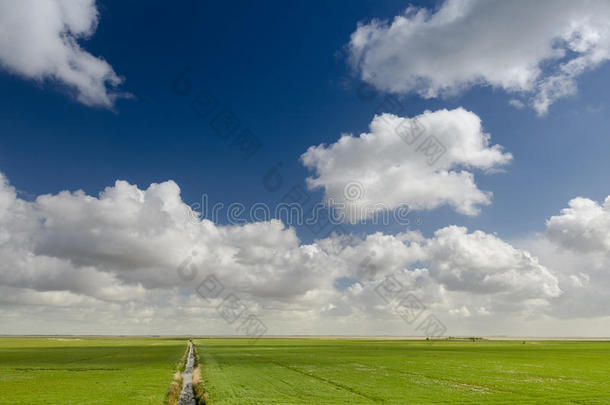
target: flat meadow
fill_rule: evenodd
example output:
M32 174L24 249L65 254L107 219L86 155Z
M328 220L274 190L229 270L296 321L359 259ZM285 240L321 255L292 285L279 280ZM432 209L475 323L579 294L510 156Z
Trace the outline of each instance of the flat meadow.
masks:
M509 341L420 341L280 339L262 339L251 345L247 340L200 339L196 341L203 368L203 377L210 396L209 404L371 404L375 403L396 404L482 403L605 404L610 404L610 342L580 341L539 341L533 342Z
M471 341L283 338L258 340L254 345L248 339L202 338L194 340L200 360L202 379L209 398L205 405L250 404L436 404L449 403L472 404L486 403L503 404L610 404L610 341ZM177 366L186 349L186 338L0 338L0 404L163 404Z
M186 339L106 338L0 338L0 404L128 404L162 404L177 364L186 348Z

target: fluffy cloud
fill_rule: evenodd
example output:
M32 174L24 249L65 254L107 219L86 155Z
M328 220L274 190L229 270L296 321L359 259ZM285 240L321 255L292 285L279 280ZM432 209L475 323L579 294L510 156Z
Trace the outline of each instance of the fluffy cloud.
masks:
M416 232L393 235L371 234L355 247L347 247L341 257L351 264L350 268L354 271L353 276L358 276L358 263L363 263L363 259L368 256L372 259L366 264L377 269L376 280L395 272L409 274L418 274L419 278L424 277L448 292L463 292L478 295L492 295L497 302L520 302L531 299L549 300L562 294L557 279L551 270L540 264L538 259L525 250L517 249L496 236L480 231L469 233L465 227L449 226L436 231L433 237L427 238ZM415 263L422 267L415 271L408 270ZM408 284L415 280L412 276Z
M208 333L238 333L215 311L221 297L207 301L194 292L205 276L214 274L227 290L233 292L276 333L417 333L406 327L395 307L381 298L377 288L390 275L446 323L453 333L494 333L487 320L490 315L506 319L535 319L553 313L557 300L564 300L563 287L580 294L589 284L588 275L567 271L559 275L527 252L486 233L453 226L441 229L428 238L417 232L367 235L364 239L334 236L304 245L292 228L286 228L280 221L256 222L238 226L221 226L204 219L194 220L194 215L180 197L180 189L172 180L142 189L121 180L94 197L80 191L38 196L33 202L21 199L4 176L0 177L0 322L21 333L126 333L193 333L193 329ZM465 319L473 323L463 330Z
M539 263L537 259L526 251L517 249L493 235L478 231L468 234L466 228L451 226L436 231L434 237L427 243L425 248L431 276L451 290L466 291L474 293L506 293L520 300L527 298L547 298L559 296L561 292L556 278L553 273Z
M430 239L416 232L393 235L373 234L356 246L346 248L340 257L347 263L354 281L340 296L330 296L330 301L324 308L321 315L338 319L357 319L364 324L373 319L389 323L401 314L396 301L390 302L383 299L380 289L387 277L391 277L394 291L397 282L403 293L397 296L403 297L408 293L412 293L428 313L432 313L441 318L454 331L464 327L462 321L466 318L472 319L474 329L488 333L499 333L489 321L491 315L499 323L512 319L539 319L554 310L555 303L562 298L563 292L555 272L539 263L537 259L525 250L518 249L492 235L479 231L469 233L465 228L452 226L438 230Z
M27 78L42 81L46 79L56 80L64 84L75 93L76 99L86 105L112 108L117 97L127 96L113 90L123 81L106 61L83 50L77 41L91 36L95 31L98 21L98 12L94 0L0 0L0 65L11 72Z
M566 249L543 235L537 235L531 239L514 243L518 245L524 246L550 268L552 268L562 290L562 294L554 300L552 306L548 308L549 315L561 319L574 319L579 318L586 319L607 316L610 305L610 298L607 293L610 288L610 258L603 253L591 252L587 253L580 251Z
M601 205L590 199L580 197L572 199L569 203L569 207L562 210L560 215L551 217L547 222L547 234L550 240L562 247L566 249L587 253L592 252L601 252L610 254L610 196L608 196Z
M489 144L491 136L483 131L479 117L473 113L459 108L452 110L427 111L413 118L404 118L389 114L377 115L370 124L370 131L357 137L345 133L335 144L310 147L301 157L303 164L315 172L316 176L307 179L310 188L324 188L326 199L345 211L351 220L365 218L380 209L394 209L404 205L416 210L429 210L448 204L462 214L475 215L480 211L480 206L490 204L491 193L480 190L475 183L473 174L469 169L495 170L511 161L511 154L503 152L501 146Z
M176 270L182 261L190 257L202 274L220 273L232 285L255 296L270 297L274 295L296 296L307 292L318 277L333 277L333 272L316 265L311 256L316 254L316 247L302 246L293 229L288 229L279 221L251 223L243 226L220 227L205 219L193 224L188 218L190 208L181 201L179 187L172 181L151 185L146 191L123 181L117 181L114 187L108 187L97 197L88 196L81 191L39 196L34 202L28 203L18 198L13 189L4 178L0 201L1 247L5 259L3 266L3 281L15 287L66 289L74 293L95 294L99 299L112 293L99 294L104 289L125 293L121 298L129 300L140 295L129 297L126 293L134 293L128 286L138 289L164 289L178 287L183 283Z
M563 292L553 303L552 308L549 308L549 314L560 319L589 319L591 323L590 328L594 328L592 318L607 316L607 310L610 306L610 298L607 292L610 288L610 207L610 197L606 198L602 204L583 197L577 197L568 202L568 206L557 215L549 218L545 234L535 235L526 240L514 241L516 245L525 247L539 258L546 265L553 269Z
M360 74L361 78L382 90L397 93L415 93L427 98L455 94L474 85L489 85L523 97L542 116L556 99L576 93L578 76L610 59L610 3L603 1L584 2L565 0L550 0L507 2L499 0L448 0L432 13L423 8L409 7L404 14L396 16L392 22L374 20L367 24L361 24L352 35L349 45L350 61Z

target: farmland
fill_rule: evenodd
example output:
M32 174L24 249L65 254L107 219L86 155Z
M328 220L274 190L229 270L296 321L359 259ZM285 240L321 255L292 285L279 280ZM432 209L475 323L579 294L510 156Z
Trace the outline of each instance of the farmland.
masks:
M161 404L164 399L176 365L185 350L186 345L185 340L120 338L99 339L95 338L73 339L51 338L0 338L0 404L127 404Z
M212 405L237 404L299 404L314 403L331 404L354 403L420 404L425 403L512 403L593 404L610 403L610 342L573 342L543 341L524 344L520 341L488 341L472 342L450 341L403 341L280 339L259 340L254 346L243 340L200 339L196 341L203 366L203 372Z
M610 398L610 342L579 341L491 341L354 340L340 339L261 339L254 344L245 339L194 339L198 351L205 388L209 396L207 405L244 404L363 404L490 403L609 404ZM0 404L163 404L176 367L186 349L186 339L147 338L0 338Z

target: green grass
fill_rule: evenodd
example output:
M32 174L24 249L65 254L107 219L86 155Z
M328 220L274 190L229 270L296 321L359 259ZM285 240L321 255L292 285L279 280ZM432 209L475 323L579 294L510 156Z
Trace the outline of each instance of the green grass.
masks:
M429 342L421 341L262 339L250 346L247 340L229 339L200 339L196 341L201 359L205 384L210 394L209 405L238 404L370 404L481 403L610 404L610 342L566 342L546 341L524 344L519 341L487 341L475 342L439 341Z
M0 338L0 404L147 404L162 404L164 400L177 364L185 350L186 340L126 338L87 338L80 340L60 340L48 338Z
M261 339L254 346L242 339L196 339L205 387L209 394L208 405L245 404L371 404L479 403L610 404L610 342L569 342L541 341L534 344L506 341L459 342L455 341L318 340L314 339ZM168 388L186 345L186 339L92 338L61 340L46 338L0 338L0 404L163 404Z

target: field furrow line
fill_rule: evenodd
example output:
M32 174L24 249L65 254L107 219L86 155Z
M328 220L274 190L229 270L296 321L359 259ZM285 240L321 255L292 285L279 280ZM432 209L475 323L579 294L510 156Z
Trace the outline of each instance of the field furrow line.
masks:
M340 389L347 391L351 393L362 397L374 402L386 402L383 398L376 397L359 391L351 387L331 380L317 375L300 370L297 368L275 361L270 361L270 363L283 367L297 373L313 378L317 380L333 386Z

